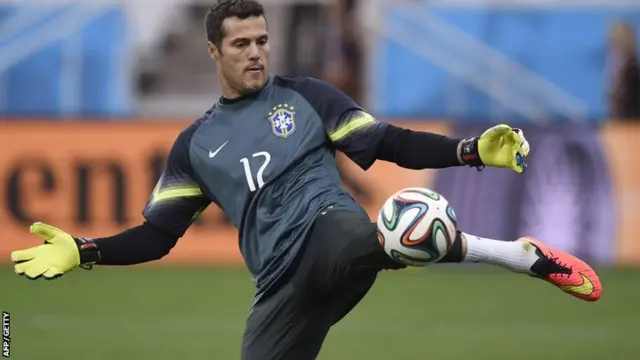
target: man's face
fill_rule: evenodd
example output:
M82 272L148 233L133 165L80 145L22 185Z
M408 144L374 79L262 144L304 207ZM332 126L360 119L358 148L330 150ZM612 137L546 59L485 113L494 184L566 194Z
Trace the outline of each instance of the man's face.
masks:
M220 46L217 61L219 73L230 87L241 95L257 91L261 89L265 83L268 70L269 48L266 19L262 17L250 17L246 19L240 19L236 17L224 19L223 26L226 34Z

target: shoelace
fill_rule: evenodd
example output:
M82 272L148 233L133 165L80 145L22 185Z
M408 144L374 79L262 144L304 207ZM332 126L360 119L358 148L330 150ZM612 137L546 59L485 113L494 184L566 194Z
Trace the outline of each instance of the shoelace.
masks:
M568 264L561 261L559 261L559 257L557 256L551 256L547 258L553 262L553 263L558 265L562 267L563 268L567 269L570 271L567 273L563 272L555 273L555 275L559 276L563 276L568 278L573 272L573 268L569 265Z

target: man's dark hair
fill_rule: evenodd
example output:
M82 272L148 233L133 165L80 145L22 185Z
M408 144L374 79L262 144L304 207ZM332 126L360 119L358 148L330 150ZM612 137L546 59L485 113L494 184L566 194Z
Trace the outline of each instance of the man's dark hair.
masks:
M264 8L257 0L218 0L218 2L207 11L205 18L205 27L208 41L214 44L219 50L223 39L226 35L223 27L223 23L225 19L233 17L244 19L251 17L257 17L264 16Z

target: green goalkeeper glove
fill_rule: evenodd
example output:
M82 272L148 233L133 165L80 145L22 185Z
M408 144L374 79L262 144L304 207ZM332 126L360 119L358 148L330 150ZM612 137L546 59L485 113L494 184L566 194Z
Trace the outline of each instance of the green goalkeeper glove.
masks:
M485 166L504 168L510 169L519 173L523 173L527 168L528 164L526 159L530 151L530 147L521 129L513 128L507 125L502 124L493 127L487 130L479 137L473 137L467 138L462 141L460 157L465 164L476 167L480 170Z
M57 278L80 266L85 269L91 269L98 257L98 251L97 246L91 239L78 238L74 238L67 233L53 226L39 222L31 225L30 232L39 236L46 242L42 245L22 250L12 252L11 259L15 266L15 272L19 275L24 275L28 278L34 280L41 277L50 280Z

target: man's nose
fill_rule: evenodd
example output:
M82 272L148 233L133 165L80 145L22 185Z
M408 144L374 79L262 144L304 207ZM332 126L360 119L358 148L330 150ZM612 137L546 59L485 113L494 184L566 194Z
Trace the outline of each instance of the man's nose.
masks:
M259 51L257 44L253 43L249 46L248 53L248 55L250 60L256 60L260 58Z

